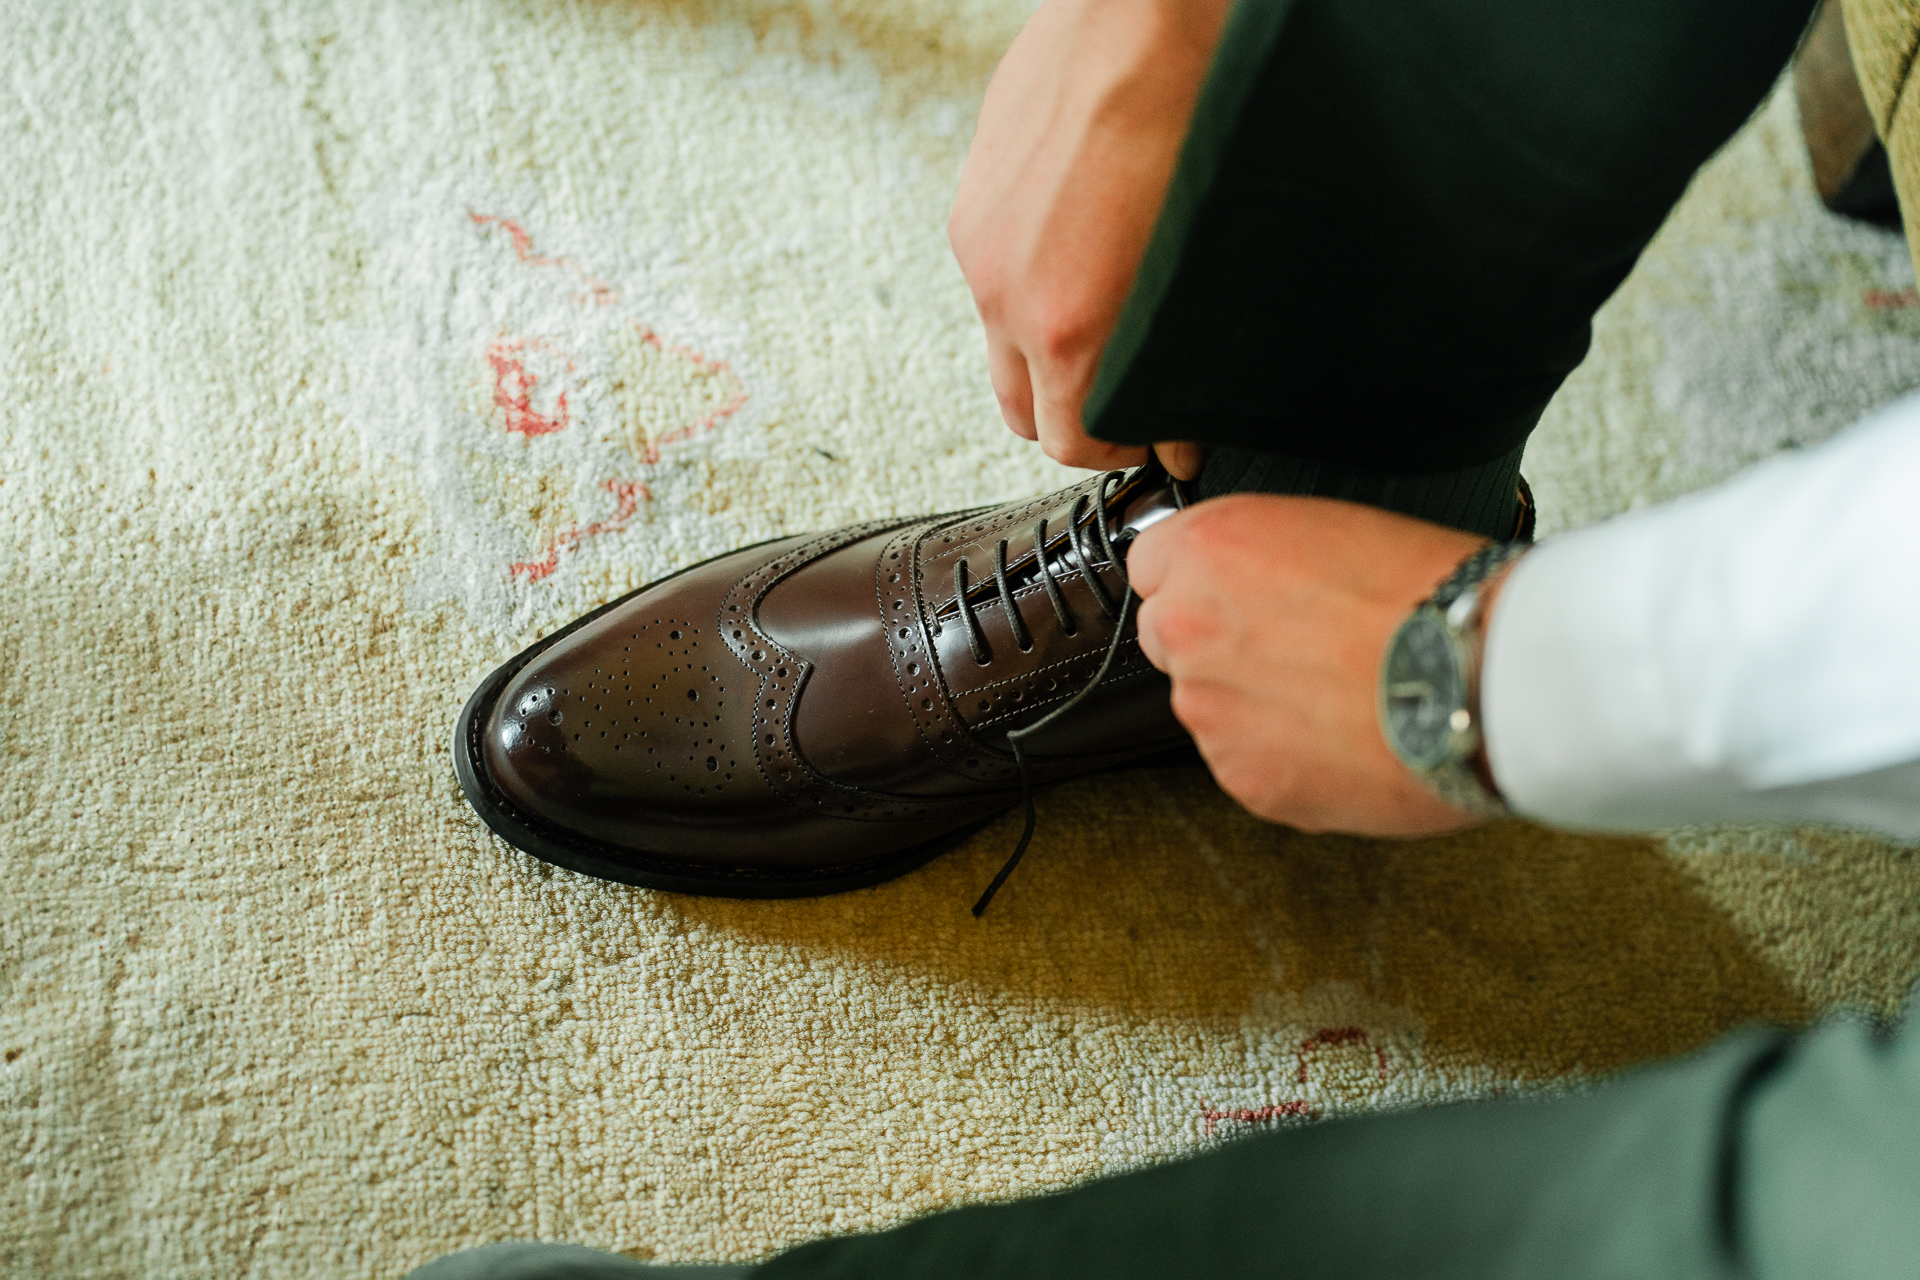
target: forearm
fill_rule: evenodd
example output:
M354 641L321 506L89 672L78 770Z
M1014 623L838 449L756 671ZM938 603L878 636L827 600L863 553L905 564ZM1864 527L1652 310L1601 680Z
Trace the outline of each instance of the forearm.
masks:
M1920 525L1911 512L1920 485L1920 400L1895 405L1826 446L1764 465L1711 492L1550 541L1521 562L1505 585L1488 634L1483 693L1488 752L1495 777L1517 810L1549 822L1578 827L1641 829L1719 821L1792 820L1846 822L1920 835L1920 685L1909 676L1920 613Z

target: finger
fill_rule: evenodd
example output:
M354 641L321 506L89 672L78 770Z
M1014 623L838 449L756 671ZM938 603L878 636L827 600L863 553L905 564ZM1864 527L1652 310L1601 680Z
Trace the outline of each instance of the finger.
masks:
M1136 635L1142 653L1157 670L1166 671L1164 647L1161 640L1158 624L1159 610L1154 607L1152 601L1143 601L1136 613Z
M1066 465L1095 469L1121 468L1139 465L1146 460L1147 448L1140 446L1122 446L1095 439L1085 432L1080 416L1085 387L1077 384L1070 389L1061 389L1040 371L1029 366L1034 382L1034 400L1038 440L1047 456Z
M1027 363L1021 350L989 328L987 335L990 379L1003 419L1014 433L1028 440L1039 439L1034 416L1033 392Z
M1175 513L1146 528L1134 538L1127 553L1126 562L1129 582L1136 594L1147 600L1156 595L1167 582L1180 536L1180 527L1186 520L1185 513Z
M1216 766L1221 758L1229 756L1245 744L1244 724L1247 692L1205 678L1190 675L1176 682L1169 702L1176 717L1207 754L1211 765Z
M1239 656L1231 646L1232 636L1224 634L1220 623L1181 590L1167 590L1140 605L1137 628L1143 651L1157 668L1173 678L1177 687L1183 679L1201 677L1224 680L1242 679Z
M1042 425L1039 437L1042 448L1048 457L1065 465L1094 470L1123 469L1138 466L1146 461L1148 450L1145 446L1121 446L1098 440L1083 434L1066 435L1059 432L1050 433Z
M1171 441L1154 444L1153 451L1170 475L1179 481L1193 481L1199 477L1205 458L1205 447L1198 443L1186 441Z

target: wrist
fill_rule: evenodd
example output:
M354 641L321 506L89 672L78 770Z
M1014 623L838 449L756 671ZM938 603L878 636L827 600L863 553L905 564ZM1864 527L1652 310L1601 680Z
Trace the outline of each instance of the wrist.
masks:
M1516 558L1499 567L1486 581L1481 592L1481 602L1475 622L1473 642L1477 669L1476 692L1479 696L1473 713L1479 728L1479 740L1468 765L1482 785L1504 805L1505 794L1492 770L1484 713L1484 691L1487 673L1486 661L1487 641L1491 628L1491 622L1501 591L1518 562Z
M1113 106L1134 106L1141 114L1151 111L1153 124L1164 124L1168 98L1197 98L1233 7L1232 0L1046 0L1029 21L1028 27L1044 26L1056 34L1047 44L1069 54L1071 65L1054 68L1054 73L1083 78L1088 87L1106 80ZM1185 125L1184 112L1177 123Z
M1495 817L1506 809L1487 762L1481 718L1480 679L1487 623L1506 572L1527 547L1518 543L1490 543L1472 552L1403 620L1387 646L1377 681L1377 708L1381 731L1391 752L1415 778L1442 801L1466 814Z

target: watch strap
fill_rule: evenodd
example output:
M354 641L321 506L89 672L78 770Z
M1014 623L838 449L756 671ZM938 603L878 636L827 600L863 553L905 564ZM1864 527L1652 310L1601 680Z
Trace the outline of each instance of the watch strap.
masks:
M1448 577L1437 586L1427 603L1444 612L1460 597L1530 549L1532 544L1524 541L1492 542L1463 559Z
M1480 817L1497 817L1509 815L1510 810L1504 799L1468 762L1452 759L1417 775L1428 788L1453 807Z
M1480 704L1482 647L1461 634L1475 626L1481 605L1475 599L1462 616L1454 616L1453 605L1533 547L1530 539L1491 543L1463 559L1449 576L1440 583L1422 607L1437 610L1460 642L1454 651L1467 656L1472 668L1461 672L1463 686L1468 692L1476 752L1485 748ZM1474 765L1472 758L1453 758L1417 775L1447 803L1478 816L1500 816L1510 812L1504 799Z

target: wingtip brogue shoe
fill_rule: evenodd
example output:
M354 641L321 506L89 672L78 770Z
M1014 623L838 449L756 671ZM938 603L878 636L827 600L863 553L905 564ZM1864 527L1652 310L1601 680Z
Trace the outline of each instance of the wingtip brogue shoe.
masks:
M497 834L534 856L595 876L672 891L739 897L813 896L874 884L916 867L1022 801L1022 789L1114 767L1189 744L1170 710L1167 680L1141 656L1125 604L1124 547L1131 535L1182 505L1178 486L1154 466L1110 473L1031 501L777 540L720 556L640 589L585 616L502 665L469 699L453 734L455 771L471 803Z

